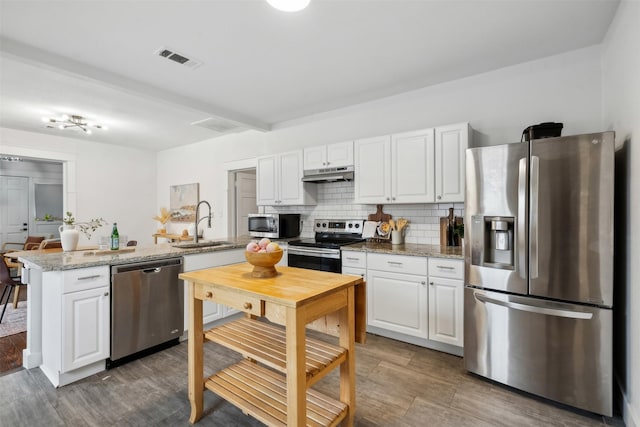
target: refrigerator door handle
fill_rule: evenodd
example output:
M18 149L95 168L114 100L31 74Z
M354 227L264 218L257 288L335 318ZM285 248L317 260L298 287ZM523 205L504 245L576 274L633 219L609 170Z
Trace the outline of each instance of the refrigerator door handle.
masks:
M535 156L531 156L531 170L530 183L531 187L530 198L530 234L529 238L530 244L530 276L533 280L538 277L538 224L539 174L539 157Z
M546 307L542 307L514 302L495 299L479 293L475 293L475 298L484 303L489 303L498 305L513 309L539 314L549 315L559 317L578 319L590 319L593 317L593 313L583 312L579 312L568 310L555 309Z
M521 158L519 162L518 189L518 211L517 234L517 248L518 256L517 260L518 264L517 267L519 275L522 279L527 279L526 262L527 253L526 248L526 213L527 171L527 158Z

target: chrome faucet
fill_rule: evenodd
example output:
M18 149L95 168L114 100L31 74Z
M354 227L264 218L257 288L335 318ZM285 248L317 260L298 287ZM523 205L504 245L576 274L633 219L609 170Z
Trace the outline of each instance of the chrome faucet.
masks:
M212 215L211 210L211 206L208 201L202 200L197 204L195 212L196 212L195 225L195 232L194 230L196 244L199 240L198 232L198 228L199 222L201 222L203 219L208 218L208 228L211 228L211 219ZM199 219L199 208L201 204L205 203L208 207L209 212L208 216Z

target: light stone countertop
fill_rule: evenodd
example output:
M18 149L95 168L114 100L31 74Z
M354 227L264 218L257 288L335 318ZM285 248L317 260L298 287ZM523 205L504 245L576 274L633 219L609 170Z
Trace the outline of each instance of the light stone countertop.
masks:
M147 246L136 246L136 251L102 255L96 255L91 251L83 251L63 252L22 256L17 259L28 265L34 266L44 271L55 271L68 270L98 266L123 264L150 261L181 256L214 252L244 248L248 242L255 239L248 236L242 236L237 238L215 239L215 241L229 242L220 246L189 248L178 248L169 243L163 243Z
M342 251L349 251L392 254L393 255L399 255L420 256L446 258L459 259L464 259L461 246L447 246L405 243L400 245L393 245L390 243L364 242L340 247Z

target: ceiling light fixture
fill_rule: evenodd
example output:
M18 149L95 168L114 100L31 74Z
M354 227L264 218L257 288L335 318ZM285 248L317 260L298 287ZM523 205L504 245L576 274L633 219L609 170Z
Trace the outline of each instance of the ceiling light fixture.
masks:
M23 159L19 157L13 156L0 156L0 161L7 161L12 162L19 161L23 161Z
M279 10L287 12L296 12L302 10L308 6L311 0L267 0L268 3L273 7Z
M99 124L88 121L84 117L77 115L64 115L60 118L53 118L43 117L41 120L49 125L46 127L52 128L51 124L58 124L58 128L63 130L66 129L79 129L88 134L91 134L92 132L90 128L95 128L103 130L108 130L107 127Z

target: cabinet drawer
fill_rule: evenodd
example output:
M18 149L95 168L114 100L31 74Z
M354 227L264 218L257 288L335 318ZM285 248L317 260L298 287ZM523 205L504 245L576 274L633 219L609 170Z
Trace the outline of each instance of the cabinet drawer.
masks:
M463 280L464 276L464 261L462 260L442 258L429 258L428 264L429 272L429 276L430 276Z
M220 289L214 289L204 285L196 283L195 286L195 297L204 301L209 301L216 302L252 315L259 316L264 316L264 307L261 299L254 297L243 295L239 293Z
M366 268L366 252L346 251L342 251L342 265L345 267Z
M369 253L367 256L367 265L369 270L375 270L427 276L427 257L415 256L394 255L374 253Z
M110 270L108 266L101 266L97 267L85 268L65 271L63 273L63 293L81 291L110 285Z

